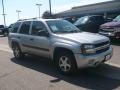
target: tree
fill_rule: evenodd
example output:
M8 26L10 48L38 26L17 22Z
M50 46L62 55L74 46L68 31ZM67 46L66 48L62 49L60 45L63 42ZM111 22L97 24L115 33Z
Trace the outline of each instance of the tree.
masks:
M42 16L42 18L47 19L52 18L49 11L45 11Z
M42 16L42 18L47 19L54 18L53 13L52 15L52 12L50 16L50 11L45 11Z

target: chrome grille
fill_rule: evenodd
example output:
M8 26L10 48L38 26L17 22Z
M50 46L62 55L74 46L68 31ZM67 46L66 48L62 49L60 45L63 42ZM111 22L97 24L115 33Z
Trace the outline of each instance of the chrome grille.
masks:
M95 48L100 47L111 43L108 41L104 42L96 44L95 43Z
M108 41L104 42L98 44L95 44L95 47L96 53L100 53L104 52L108 50L110 46L110 42Z
M115 30L113 29L100 29L101 32L115 32Z
M109 48L109 47L99 50L97 50L96 53L99 54L104 52L110 49Z

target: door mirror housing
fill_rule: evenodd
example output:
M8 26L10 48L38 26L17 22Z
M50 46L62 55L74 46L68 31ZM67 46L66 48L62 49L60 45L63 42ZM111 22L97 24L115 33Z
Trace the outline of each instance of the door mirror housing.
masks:
M47 31L43 30L39 30L38 33L39 36L44 36L49 37L49 33Z

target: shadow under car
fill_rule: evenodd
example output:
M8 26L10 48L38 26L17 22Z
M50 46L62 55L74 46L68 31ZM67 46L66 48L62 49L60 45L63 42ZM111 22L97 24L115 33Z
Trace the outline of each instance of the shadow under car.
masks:
M114 79L107 77L103 77L105 76L98 75L92 72L90 71L92 70L86 70L82 72L80 71L74 75L68 76L60 75L62 74L58 73L55 67L51 61L40 57L29 56L27 57L26 57L22 60L16 60L15 58L11 58L11 61L16 64L18 64L24 67L26 67L32 69L41 73L43 73L50 76L57 78L57 79L50 80L49 82L53 83L60 82L62 80L63 80L74 85L88 89L97 90L112 90L118 88L120 85L120 80ZM111 66L112 68L119 69L120 72L120 68L113 67ZM96 67L95 71L97 69ZM108 68L110 67L109 65Z

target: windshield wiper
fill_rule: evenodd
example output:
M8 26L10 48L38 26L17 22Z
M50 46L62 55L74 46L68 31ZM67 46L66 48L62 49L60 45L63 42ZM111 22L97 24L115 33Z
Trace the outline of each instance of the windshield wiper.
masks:
M72 33L77 33L82 31L79 30L75 30L71 31L68 32Z
M58 31L53 33L74 33L83 32L79 30L73 30L71 31Z

